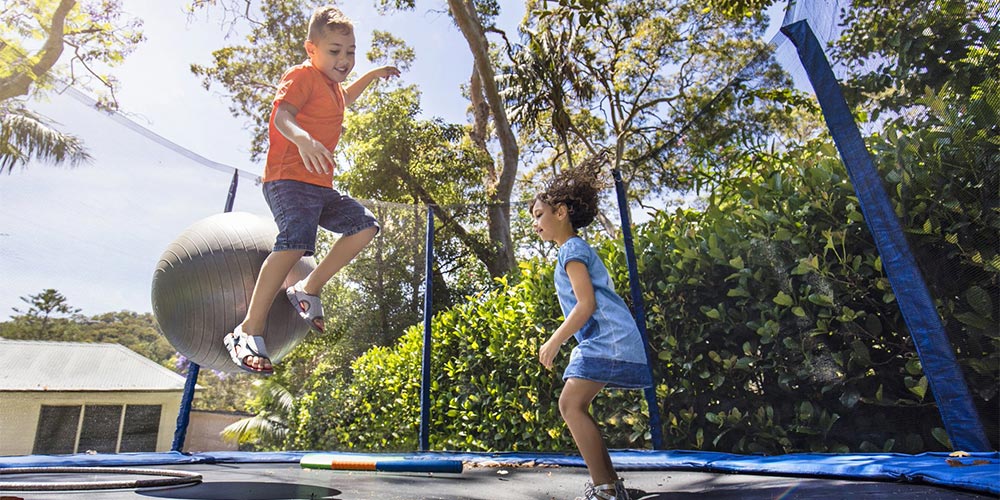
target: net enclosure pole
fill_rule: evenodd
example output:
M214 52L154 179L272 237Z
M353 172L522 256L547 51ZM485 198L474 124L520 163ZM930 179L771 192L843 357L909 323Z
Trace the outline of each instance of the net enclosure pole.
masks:
M200 367L197 363L191 362L189 365L179 409L171 451L181 452L183 448L190 419L190 414L193 404ZM226 202L224 206L224 212L228 213L232 211L238 186L239 176L239 170L235 168L229 188Z
M180 406L177 418L174 436L171 448L171 451L182 452L190 419L190 413L192 406L199 373L200 367L197 363L191 362L189 364Z
M924 280L874 164L821 45L807 22L803 20L782 27L781 32L792 41L812 85L829 130L852 182L866 223L875 241L880 257L919 357L953 449L968 451L990 451L990 445L951 345Z
M660 411L656 395L656 380L653 368L655 358L647 335L644 306L639 279L626 194L620 171L616 168L612 170L614 179L620 215L629 279L632 302L633 315L642 338L648 366L653 382L652 386L644 389L644 394L649 411L649 421L651 436L651 441L654 449L662 449L663 445Z
M427 222L425 252L426 256L425 267L424 321L423 343L422 350L422 373L421 373L419 447L419 451L428 451L429 447L430 390L431 380L431 343L432 339L431 330L432 304L432 279L434 228L434 214L432 205L427 207Z

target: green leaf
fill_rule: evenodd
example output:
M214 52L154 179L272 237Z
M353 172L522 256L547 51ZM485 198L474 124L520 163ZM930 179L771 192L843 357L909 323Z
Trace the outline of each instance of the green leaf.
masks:
M991 330L994 325L993 322L973 312L965 312L963 313L955 314L955 318L964 324L981 330Z
M813 416L815 411L813 405L808 401L802 401L799 406L798 416L800 421L806 421L810 420Z
M847 408L853 408L857 403L860 399L860 395L856 389L850 388L844 392L839 399L841 403Z
M994 310L994 306L989 293L984 289L978 286L972 286L966 293L965 298L968 303L978 315L987 318L992 319Z
M824 294L815 293L808 296L808 300L813 303L821 306L825 306L830 307L834 305L833 298L829 296Z
M947 433L943 428L939 427L935 427L931 429L931 434L937 442L947 449L951 449L953 448L949 437Z
M921 400L923 400L927 391L928 383L926 376L922 376L917 383L913 386L909 388L910 392L916 395Z
M771 300L777 304L785 306L790 306L794 305L794 300L788 295L781 291L779 291L777 295Z

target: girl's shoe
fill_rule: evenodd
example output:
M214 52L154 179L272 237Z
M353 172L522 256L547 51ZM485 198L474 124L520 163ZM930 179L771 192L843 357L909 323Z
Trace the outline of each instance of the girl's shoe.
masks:
M579 497L575 500L631 500L622 480L618 479L615 483L610 483L593 486L589 480L585 485L584 497Z
M322 304L319 296L308 294L303 289L303 282L300 281L286 289L286 295L301 317L314 329L320 333L324 333L324 324Z

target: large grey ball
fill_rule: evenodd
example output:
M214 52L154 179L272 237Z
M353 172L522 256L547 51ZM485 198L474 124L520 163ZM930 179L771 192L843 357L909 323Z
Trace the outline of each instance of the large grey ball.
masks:
M158 261L152 283L152 309L162 331L178 352L202 367L229 372L240 371L239 367L233 363L223 344L223 337L244 319L257 277L264 261L273 247L278 231L273 221L249 213L233 212L210 216L191 225L168 246ZM289 273L270 310L264 337L272 361L277 362L290 351L309 331L309 326L297 313L285 296L284 289L302 279L315 267L314 259L308 257L300 260Z

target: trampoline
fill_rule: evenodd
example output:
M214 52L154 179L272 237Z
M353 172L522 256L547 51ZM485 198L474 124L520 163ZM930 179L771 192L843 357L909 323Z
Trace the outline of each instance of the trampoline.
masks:
M78 473L0 475L0 490L5 498L53 499L58 498L118 499L131 498L216 499L237 498L246 500L372 498L391 500L416 499L530 499L573 498L588 475L579 456L548 453L450 453L444 452L379 455L387 459L403 457L413 460L460 460L465 464L462 473L429 473L314 470L298 466L304 453L273 453L219 452L194 454L164 453L100 455L8 457L0 460L0 467L52 467L68 464L78 467L107 467L140 466L145 469L160 468L202 475L202 482L183 486L110 490L15 491L3 489L3 482L69 483L109 479L106 475ZM695 498L732 499L843 499L857 495L877 499L985 499L1000 496L1000 457L994 452L956 459L962 463L948 466L949 454L933 453L913 456L886 454L793 455L760 457L699 452L618 450L611 453L633 497L646 500ZM370 457L374 455L343 453L345 457Z
M572 453L429 451L431 429L430 359L435 215L430 206L389 207L414 216L418 229L406 228L408 241L420 240L421 208L427 209L422 373L410 373L420 380L418 451L402 453L361 453L315 450L342 457L345 463L406 461L411 463L462 462L462 471L355 470L306 468L299 463L310 452L182 452L200 366L210 369L232 369L217 339L202 336L202 331L224 331L243 316L234 306L246 292L270 247L268 227L242 231L250 236L236 236L234 217L247 227L262 225L240 214L218 214L181 238L206 245L172 245L170 251L187 259L188 270L171 275L164 271L184 259L162 260L154 286L154 309L160 309L159 322L171 335L190 364L170 452L77 453L0 456L0 500L149 498L274 500L281 499L558 499L575 497L588 477L582 458ZM883 303L899 301L897 321L905 321L918 355L905 365L907 385L901 392L919 395L919 404L901 405L902 412L936 406L941 415L929 420L924 412L908 422L925 440L910 448L937 449L928 434L944 447L969 453L932 452L912 454L869 451L836 453L736 454L707 451L664 450L661 419L672 411L653 388L645 392L634 413L649 416L648 435L637 439L654 449L619 449L610 454L634 499L841 499L860 495L877 499L1000 499L1000 454L995 449L997 421L981 423L978 414L995 415L997 408L976 408L941 321L885 194L877 192L881 183L818 40L809 24L789 13L782 33L783 50L795 51L815 92L835 148L857 190L858 217L872 228L870 236L891 283L879 285L886 293ZM628 209L620 172L615 171L623 249L637 321L644 330L643 291L639 280ZM286 327L276 359L287 354L307 333L288 308L280 309L276 327ZM783 417L805 421L803 434L826 435L837 419L820 431L807 425L822 408L804 399ZM751 267L740 259L720 259L727 270L718 281L728 285ZM749 359L752 348L740 346L730 359L707 347L698 356L737 367L740 349ZM697 444L708 448L753 426L729 428ZM808 258L798 262L773 264L786 273L808 274ZM234 168L225 210L230 213L240 177L253 177ZM860 450L893 449L895 438L860 442ZM773 300L799 318L808 316L802 307L791 308L791 297L782 293ZM837 398L850 413L862 396L847 390ZM175 294L175 287L190 285L196 276L205 277L195 295ZM124 429L134 422L123 409L112 427ZM711 415L720 430L732 415L722 411ZM78 432L70 437L72 451L85 450ZM806 300L825 308L825 296L813 293ZM830 360L814 379L837 371ZM852 348L859 358L869 355L864 344ZM138 126L116 114L112 117L135 131ZM760 255L772 250L768 233ZM407 254L400 268L420 259ZM882 386L870 397L881 405ZM149 480L159 472L173 481ZM794 334L812 335L808 324ZM726 314L705 307L705 316ZM734 77L731 86L740 86L747 79ZM210 302L221 288L227 297ZM415 298L420 280L411 280ZM657 353L648 351L649 360L657 362Z

